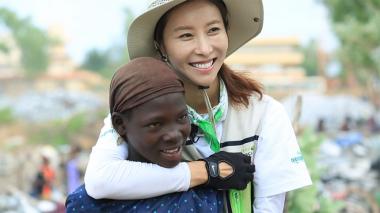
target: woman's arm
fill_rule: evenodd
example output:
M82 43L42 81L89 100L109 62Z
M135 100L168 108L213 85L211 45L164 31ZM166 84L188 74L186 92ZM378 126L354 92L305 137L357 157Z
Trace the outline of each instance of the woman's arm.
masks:
M286 193L282 193L276 195L265 197L261 197L255 198L254 203L254 208L253 212L257 213L276 212L284 212L284 205L285 201Z
M112 127L109 116L105 119L105 125L102 129L97 144L93 147L87 167L84 180L87 193L92 197L98 199L102 198L117 199L139 199L148 198L179 191L185 191L192 187L205 184L209 187L224 189L238 188L246 185L249 179L246 178L247 172L251 166L250 161L246 162L246 156L238 153L230 153L220 152L205 159L205 161L196 161L185 163L181 163L173 168L164 168L154 164L130 161L126 160L127 156L127 144L124 142L118 144L118 135ZM206 162L215 162L218 168L218 176L214 177L209 180L208 170L206 168Z
M110 115L104 121L104 126L101 131L97 144L93 147L87 167L84 180L88 194L94 198L98 199L102 198L117 199L141 199L179 191L185 191L191 186L195 186L203 183L207 181L207 174L204 164L202 173L202 162L192 163L189 165L186 163L181 163L177 166L173 168L164 168L154 164L129 161L125 160L128 152L126 143L117 144L118 135L112 127L110 120ZM192 180L191 175L194 176Z
M96 199L104 198L117 199L140 199L152 197L179 191L186 191L189 187L190 171L186 163L180 163L177 167L169 169L152 164L129 161L115 158L111 159L112 152L109 152L100 154L99 150L93 150L87 169L85 176L85 185L89 195ZM95 159L100 156L104 157L108 154L108 160L99 158Z

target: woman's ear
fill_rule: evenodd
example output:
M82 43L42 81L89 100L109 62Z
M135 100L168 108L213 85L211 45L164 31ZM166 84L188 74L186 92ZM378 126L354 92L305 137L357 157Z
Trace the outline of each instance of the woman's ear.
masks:
M161 58L161 60L165 61L163 62L168 62L168 57L167 55L164 47L163 44L160 44L156 41L154 41L154 45L156 50L159 54Z
M163 44L160 44L160 50L162 54L163 60L166 61L168 60L168 56L165 48Z
M127 128L126 127L125 116L118 112L113 112L111 116L112 123L113 127L120 136L124 138L122 139L126 139L127 132L126 131Z

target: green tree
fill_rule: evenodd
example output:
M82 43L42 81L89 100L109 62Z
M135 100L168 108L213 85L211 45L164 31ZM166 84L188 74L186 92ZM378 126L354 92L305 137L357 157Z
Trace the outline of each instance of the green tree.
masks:
M5 8L0 8L0 23L9 29L17 44L21 51L21 64L23 68L29 75L34 76L46 70L49 60L48 55L49 39L46 32L38 28L32 24L29 18L24 19L20 18L13 12ZM4 46L0 49L4 50Z
M340 47L337 53L338 58L343 67L342 73L344 76L353 75L358 79L360 84L369 86L369 92L376 90L376 82L379 82L380 76L380 0L348 0L322 0L329 10L333 28L340 42Z
M126 41L128 31L129 27L132 22L134 18L132 11L128 8L124 9L125 15L125 19L123 29L125 37L122 41L114 44L110 47L104 51L93 49L86 54L85 59L82 65L83 68L91 70L96 72L106 77L110 78L113 74L115 69L123 64L127 63L129 60L129 56Z
M301 47L301 51L302 51L305 57L305 60L304 60L302 65L306 71L306 74L309 76L313 76L318 75L318 48L317 43L314 39L307 44L306 45Z
M124 11L125 17L124 24L123 28L124 28L123 32L124 38L121 42L122 43L118 43L113 46L108 50L110 58L110 64L114 67L118 67L123 64L128 62L129 61L129 57L127 45L127 40L129 27L131 24L135 16L134 16L133 12L129 8L125 8Z
M126 36L126 40L124 41L127 41L128 36L128 32L130 25L131 25L134 18L134 16L132 12L129 8L127 8L123 11L125 11L125 28L124 32ZM129 61L129 57L128 48L124 48L123 54L124 53L122 58L128 61Z
M109 57L107 53L108 52L103 52L99 50L95 49L91 49L87 54L85 58L85 60L82 66L85 70L86 69L100 73L104 70L106 69L109 64Z
M0 125L5 124L9 124L13 122L15 120L13 116L11 108L7 108L9 107L5 108L0 108Z
M9 52L9 50L8 46L4 43L0 43L0 52L7 53Z

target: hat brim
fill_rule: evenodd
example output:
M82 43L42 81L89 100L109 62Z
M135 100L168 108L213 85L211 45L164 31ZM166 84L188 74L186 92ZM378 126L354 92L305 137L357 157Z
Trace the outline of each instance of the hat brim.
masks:
M227 52L227 57L250 40L255 37L261 32L263 25L263 6L261 0L223 0L227 8L229 16L229 28L227 32L229 41ZM185 0L173 0L164 4L148 10L136 18L132 23L129 29L127 43L130 59L133 59L139 57L157 57L158 54L154 47L154 33L155 27L159 19L169 10L177 5L187 1Z

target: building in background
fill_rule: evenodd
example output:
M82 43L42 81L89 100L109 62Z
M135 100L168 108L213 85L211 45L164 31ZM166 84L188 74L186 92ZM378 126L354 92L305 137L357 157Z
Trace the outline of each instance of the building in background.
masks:
M49 90L54 89L58 87L68 89L66 90L83 91L90 90L90 89L99 85L104 85L106 82L104 78L98 74L94 72L88 70L84 70L80 69L78 65L74 63L67 52L66 48L66 44L68 40L67 36L64 33L64 29L58 25L54 25L48 29L49 36L53 41L49 49L49 65L45 74L41 76L37 79L35 87L40 90Z
M57 25L48 28L48 36L51 40L48 51L49 62L47 68L36 77L29 78L23 70L21 63L22 57L22 53L16 42L10 33L9 35L0 35L0 44L2 48L0 50L0 91L5 94L13 96L18 96L23 94L27 91L31 91L35 90L40 91L51 91L59 89L74 91L90 91L94 89L103 90L107 87L107 79L105 79L99 74L90 70L84 70L74 63L70 56L67 52L66 47L67 38L64 33L64 29Z
M71 72L76 69L76 66L67 53L65 45L68 39L67 38L64 33L64 32L63 28L57 25L56 25L54 26L53 26L48 29L48 33L49 37L53 40L51 46L50 44L49 53L49 65L47 69L47 74L54 76L55 75L60 76L68 73Z
M321 76L307 76L302 64L304 60L304 56L299 47L300 44L298 39L294 37L285 37L281 38L257 38L252 40L226 59L226 63L231 66L234 70L252 72L253 77L264 84L266 92L267 93L277 98L282 98L286 96L307 93L317 93L321 94L326 92L326 86L325 79Z

